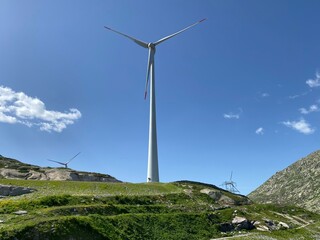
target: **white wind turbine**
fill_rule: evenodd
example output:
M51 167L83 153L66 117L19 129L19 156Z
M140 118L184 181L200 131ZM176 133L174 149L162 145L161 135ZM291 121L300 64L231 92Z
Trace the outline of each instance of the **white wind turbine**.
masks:
M147 182L159 182L158 157L157 142L156 119L155 91L155 78L154 61L154 57L156 50L156 46L165 41L177 35L198 24L202 22L207 19L203 19L177 32L167 36L155 42L147 43L125 34L105 26L105 28L114 32L130 39L142 47L149 49L149 53L148 60L145 90L144 98L146 99L147 94L148 90L149 80L150 78L150 109L149 132L148 160Z
M66 168L68 168L68 164L82 152L80 152L78 153L66 162L61 162L49 159L46 160L57 163L64 166Z

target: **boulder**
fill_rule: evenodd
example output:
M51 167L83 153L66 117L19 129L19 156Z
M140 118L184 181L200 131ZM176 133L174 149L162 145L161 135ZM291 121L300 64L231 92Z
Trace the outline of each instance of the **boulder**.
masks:
M0 195L5 196L17 196L25 194L34 192L35 190L35 189L24 187L15 186L9 185L0 185Z
M255 228L252 222L243 217L240 217L236 216L232 221L233 226L234 224L235 230L251 230Z
M221 191L210 189L203 189L199 192L206 194L210 197L217 202L218 202L223 205L236 205L236 202L231 198L223 194L222 193Z
M221 192L215 190L209 189L203 189L201 190L200 191L200 192L206 194L216 201L217 201L221 198L222 194Z
M279 228L280 229L284 230L285 229L289 229L290 228L288 224L283 222L279 222L278 224Z
M234 219L232 220L232 224L240 224L247 221L247 219L243 217L239 217L238 216L234 217Z
M22 173L15 169L9 169L3 168L1 169L0 170L0 175L4 177L4 178L17 179L25 179L26 175L27 175L26 173Z

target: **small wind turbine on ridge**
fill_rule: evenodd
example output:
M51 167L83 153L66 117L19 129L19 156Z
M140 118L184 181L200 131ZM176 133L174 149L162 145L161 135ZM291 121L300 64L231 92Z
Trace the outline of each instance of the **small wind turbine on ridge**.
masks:
M64 163L65 162L54 161L56 160L46 159L49 161L57 163L64 166L66 168L68 168L68 164L82 152L80 152L78 153L66 162Z
M155 91L155 82L154 57L156 50L156 46L165 41L181 33L202 22L207 19L203 19L198 21L187 27L179 31L158 40L159 41L147 43L125 34L106 26L104 27L107 29L123 36L133 41L140 46L149 50L147 70L144 97L146 99L148 91L149 82L150 80L150 109L149 132L148 159L148 163L147 182L159 182L158 156L157 142L156 119Z
M230 179L229 181L225 181L222 185L221 183L221 186L224 186L226 190L232 193L240 193L236 186L236 181L235 183L232 179L233 171L231 171Z

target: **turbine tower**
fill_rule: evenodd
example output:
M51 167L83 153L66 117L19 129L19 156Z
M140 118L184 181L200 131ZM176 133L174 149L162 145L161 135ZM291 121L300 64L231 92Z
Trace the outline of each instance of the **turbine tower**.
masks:
M105 26L105 28L130 39L140 46L149 50L146 80L144 97L146 100L148 90L149 82L150 80L150 108L149 131L148 159L147 182L159 182L158 156L157 143L156 117L155 89L155 68L154 57L156 50L156 46L165 41L173 37L206 20L207 19L203 19L177 32L160 39L158 41L154 42L147 43L113 29Z

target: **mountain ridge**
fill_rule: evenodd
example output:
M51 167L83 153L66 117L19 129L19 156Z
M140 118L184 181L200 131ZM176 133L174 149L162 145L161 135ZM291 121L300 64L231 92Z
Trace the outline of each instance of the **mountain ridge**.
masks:
M295 162L286 168L276 173L264 183L247 196L254 201L261 203L266 203L289 204L305 208L311 211L320 212L320 149Z

